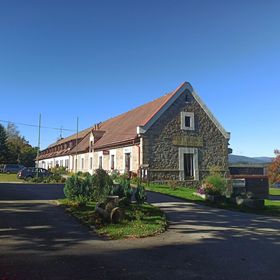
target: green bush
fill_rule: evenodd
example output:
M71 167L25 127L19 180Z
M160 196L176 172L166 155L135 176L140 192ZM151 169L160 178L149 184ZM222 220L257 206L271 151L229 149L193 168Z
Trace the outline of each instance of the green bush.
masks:
M112 189L113 183L113 181L105 170L101 169L97 169L92 177L92 181L91 181L93 192L93 199L96 201L102 201L106 198L105 197L109 195Z
M121 175L115 179L115 182L119 182L117 184L113 186L111 193L113 195L117 195L121 198L126 197L130 202L132 197L133 191L130 185L130 181L127 177L126 175Z
M139 204L143 204L146 200L147 198L144 186L139 183L135 192L135 199L138 205Z
M112 189L113 184L112 180L105 170L101 169L97 169L93 175L87 174L79 174L73 175L66 180L64 189L64 193L66 198L79 202L79 201L83 203L90 200L97 201L103 201L107 195L109 195Z
M110 174L110 176L113 181L118 180L119 176L120 176L120 172L117 170L113 170Z
M205 194L214 195L224 195L226 191L227 184L227 180L223 177L217 174L216 175L212 175L208 176L205 178L203 183L202 188L203 189Z
M76 175L75 175L68 178L65 183L64 191L65 197L71 200L77 200L83 197L88 199L89 197L89 185L88 181Z
M63 175L68 174L68 172L66 168L62 166L57 166L59 167L55 167L51 168L51 172L56 175Z

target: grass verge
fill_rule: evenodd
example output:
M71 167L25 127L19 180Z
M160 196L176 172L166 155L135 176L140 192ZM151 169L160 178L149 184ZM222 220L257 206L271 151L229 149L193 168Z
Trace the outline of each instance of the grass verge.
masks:
M188 201L209 206L212 207L230 210L256 214L274 216L280 216L280 201L274 201L266 199L265 201L265 205L263 209L253 209L243 206L239 206L234 203L229 199L227 199L215 202L206 201L202 198L193 194L196 190L195 188L191 188L181 187L172 188L167 185L155 184L151 183L145 186L145 189L148 190L165 194L180 198ZM275 191L273 195L276 195Z
M66 211L68 212L79 220L84 224L90 227L94 227L95 230L99 235L108 237L112 239L139 238L155 235L165 231L167 223L164 213L160 209L156 207L146 203L142 205L132 204L129 207L125 208L125 213L124 218L121 223L117 224L104 223L100 218L94 211L95 207L95 202L88 203L84 206L80 206L75 203L66 199L62 199L64 200L59 200L59 204L60 204L66 207Z
M277 195L278 196L279 195L280 197L280 188L270 188L269 190L269 194L272 195Z
M12 174L0 173L0 182L21 182L23 181L17 178L17 174Z

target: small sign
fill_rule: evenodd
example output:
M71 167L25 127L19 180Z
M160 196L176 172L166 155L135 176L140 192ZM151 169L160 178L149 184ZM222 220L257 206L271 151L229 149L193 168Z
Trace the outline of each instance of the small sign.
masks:
M232 186L235 187L245 187L246 183L245 179L232 179Z
M103 155L109 155L109 150L103 150Z
M203 147L203 138L198 136L177 136L173 138L172 143L177 146L192 147Z

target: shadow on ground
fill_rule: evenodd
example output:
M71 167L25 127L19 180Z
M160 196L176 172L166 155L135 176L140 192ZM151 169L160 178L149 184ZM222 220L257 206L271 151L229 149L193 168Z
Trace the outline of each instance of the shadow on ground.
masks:
M73 218L65 214L63 209L50 204L34 201L49 197L59 197L62 190L49 188L43 191L30 186L31 189L16 189L22 195L13 195L7 191L1 192L0 186L0 197L3 192L6 197L0 204L0 279L98 279L211 279L232 279L261 280L280 279L279 261L280 257L280 220L275 218L211 208L187 202L174 198L157 194L150 195L149 199L164 210L170 222L168 231L161 235L145 239L114 241L105 241L90 233L87 228L81 225ZM25 195L24 190L29 190L33 200L26 201L20 200Z

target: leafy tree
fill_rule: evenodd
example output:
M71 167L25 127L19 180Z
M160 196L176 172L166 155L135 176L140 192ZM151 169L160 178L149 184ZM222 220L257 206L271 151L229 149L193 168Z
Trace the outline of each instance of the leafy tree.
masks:
M269 181L272 183L280 182L280 150L275 150L274 153L275 153L275 157L272 162L268 167L268 173Z
M0 163L18 163L22 164L26 166L34 166L38 148L32 147L24 137L20 135L20 133L15 125L9 122L6 129L0 124Z
M31 167L35 166L35 161L37 154L38 147L32 147L31 145L27 144L22 147L20 152L19 161L22 165L26 166Z
M0 124L0 164L7 162L7 137L6 132L4 127Z

